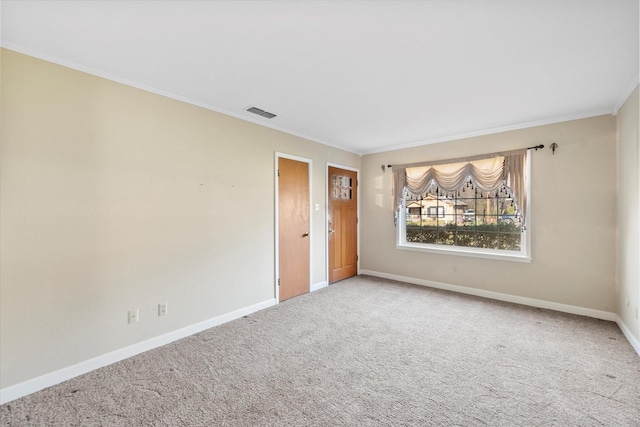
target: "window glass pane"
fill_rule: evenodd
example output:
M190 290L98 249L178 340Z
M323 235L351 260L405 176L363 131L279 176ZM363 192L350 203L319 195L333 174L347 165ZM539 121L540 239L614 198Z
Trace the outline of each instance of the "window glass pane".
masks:
M410 194L405 197L405 218L406 242L448 246L455 246L510 251L520 251L523 231L510 190L505 183L502 188L488 193L480 191L471 183L459 191L443 194L436 188L431 188L424 194L418 196Z
M332 175L331 186L332 188L330 192L332 198L337 199L342 199L349 200L353 198L353 185L352 178L346 176L342 176Z

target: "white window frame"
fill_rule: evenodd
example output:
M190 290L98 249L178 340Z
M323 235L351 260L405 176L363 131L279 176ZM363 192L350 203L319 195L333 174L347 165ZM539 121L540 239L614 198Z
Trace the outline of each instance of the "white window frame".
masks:
M532 226L531 207L532 203L531 190L531 163L530 155L527 155L525 165L525 178L526 186L525 190L527 194L526 229L522 232L521 247L520 251L513 251L494 249L442 245L423 243L406 242L406 201L403 202L399 215L396 238L396 249L414 251L461 256L511 261L528 263L532 261L531 254L531 232Z

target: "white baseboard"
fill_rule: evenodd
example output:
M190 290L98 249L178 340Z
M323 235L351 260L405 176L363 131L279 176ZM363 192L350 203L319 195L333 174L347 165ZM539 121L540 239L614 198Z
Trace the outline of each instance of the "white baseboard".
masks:
M15 385L0 389L0 405L94 370L158 347L162 346L205 330L267 308L276 304L276 299L270 299L265 301L192 325L76 364L23 382ZM368 270L361 270L360 274L400 281L424 286L515 303L601 319L616 322L636 352L640 355L640 343L633 335L621 319L613 313L512 295L431 281ZM310 286L311 293L328 286L326 280Z
M529 306L590 317L598 319L616 322L619 317L614 313L564 304L524 297L467 287L397 275L368 270L362 270L360 274L389 279L434 288L466 294Z
M635 337L633 335L622 319L618 315L616 322L626 338L639 356L640 356L640 341Z
M361 270L360 274L367 275L445 290L482 297L503 301L562 312L590 317L598 319L616 322L626 338L640 357L640 342L631 332L618 315L614 313L558 303L500 293L478 289L432 281L368 270Z
M323 281L315 284L312 284L310 288L310 292L313 292L326 287L328 286L327 281Z
M141 342L79 363L14 385L0 389L0 405L78 376L94 370L158 347L162 346L205 330L267 308L276 304L276 299L271 299L224 314Z
M361 270L359 274L367 275L419 285L461 293L493 299L562 312L590 317L598 319L616 322L626 338L640 357L640 341L632 334L630 330L618 315L614 313L575 306L528 298L461 286L397 275L368 270Z

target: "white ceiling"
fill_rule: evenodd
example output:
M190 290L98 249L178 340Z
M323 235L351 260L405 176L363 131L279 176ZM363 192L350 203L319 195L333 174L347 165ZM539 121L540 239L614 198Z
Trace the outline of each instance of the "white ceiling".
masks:
M362 154L480 134L615 112L638 83L639 63L639 0L447 0L439 1L65 1L2 1L2 45L8 48L331 145ZM244 111L251 105L278 115L271 120Z

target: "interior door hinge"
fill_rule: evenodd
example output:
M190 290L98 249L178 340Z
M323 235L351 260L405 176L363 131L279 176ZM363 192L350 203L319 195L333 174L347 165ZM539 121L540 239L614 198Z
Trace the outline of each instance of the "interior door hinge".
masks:
M280 171L278 168L277 173L278 178L280 175Z
M280 278L278 278L278 286L280 286Z

